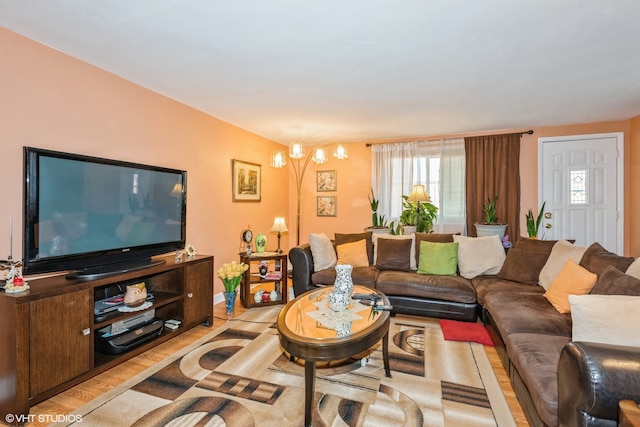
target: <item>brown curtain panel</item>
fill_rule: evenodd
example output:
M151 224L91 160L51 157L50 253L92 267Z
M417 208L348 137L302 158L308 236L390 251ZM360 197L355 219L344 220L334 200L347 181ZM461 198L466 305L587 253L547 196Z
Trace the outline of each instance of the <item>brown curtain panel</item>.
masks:
M466 188L467 235L472 236L477 236L473 222L482 222L484 217L483 210L483 203L498 194L497 212L498 222L508 224L506 232L514 244L520 234L520 184L519 163L521 134L515 134L494 135L465 138Z

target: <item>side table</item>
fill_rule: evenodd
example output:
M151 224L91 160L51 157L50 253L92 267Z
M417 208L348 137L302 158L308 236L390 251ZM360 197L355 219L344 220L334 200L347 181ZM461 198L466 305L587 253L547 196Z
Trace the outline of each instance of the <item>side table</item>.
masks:
M623 400L619 402L619 409L618 413L619 417L618 424L619 427L640 427L640 409L639 405L635 402L631 400Z
M279 254L275 252L266 252L262 253L252 253L250 256L245 253L240 253L240 261L250 266L244 274L240 286L240 298L242 303L245 308L279 304L286 304L288 300L288 279L287 271L288 259L286 254ZM277 294L277 299L258 302L254 301L255 293L261 290L269 294L275 290ZM261 261L268 262L268 273L264 276L260 275L259 270L259 266Z

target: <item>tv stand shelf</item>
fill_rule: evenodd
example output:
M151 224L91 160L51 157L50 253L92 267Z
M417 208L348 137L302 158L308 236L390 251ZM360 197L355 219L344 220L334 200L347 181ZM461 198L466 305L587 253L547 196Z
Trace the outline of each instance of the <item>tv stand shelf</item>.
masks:
M157 258L166 261L147 268L90 280L66 279L65 275L29 280L30 290L19 294L0 293L0 345L6 354L0 361L0 377L5 385L0 390L0 419L4 420L7 414L28 414L31 406L143 352L202 323L213 324L213 256L199 256L179 262L172 256ZM142 314L145 310L129 312L112 311L97 320L94 314L94 302L109 292L143 280L149 292L153 293L153 305L146 310L155 309L155 318L163 320L176 319L182 322L177 330L164 329L160 335L121 354L103 354L96 349L95 341L100 329Z

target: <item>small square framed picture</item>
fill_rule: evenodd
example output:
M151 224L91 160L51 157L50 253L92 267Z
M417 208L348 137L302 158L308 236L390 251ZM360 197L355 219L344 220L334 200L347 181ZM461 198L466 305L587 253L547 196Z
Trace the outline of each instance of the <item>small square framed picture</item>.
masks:
M337 170L325 170L323 171L317 171L316 175L317 181L317 192L324 192L337 191Z
M317 216L326 216L333 217L337 216L337 196L317 196Z

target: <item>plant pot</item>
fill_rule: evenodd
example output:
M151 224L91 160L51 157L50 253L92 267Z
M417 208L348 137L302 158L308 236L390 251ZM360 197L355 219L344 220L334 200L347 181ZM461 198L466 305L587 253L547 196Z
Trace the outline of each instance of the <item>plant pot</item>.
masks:
M417 229L417 226L413 225L407 225L403 226L403 235L408 235L415 234Z
M507 224L493 224L473 223L476 229L477 237L485 237L487 236L498 235L501 241L504 237L507 226Z
M391 228L389 227L368 227L363 230L365 231L369 231L373 233L374 234L391 234Z

